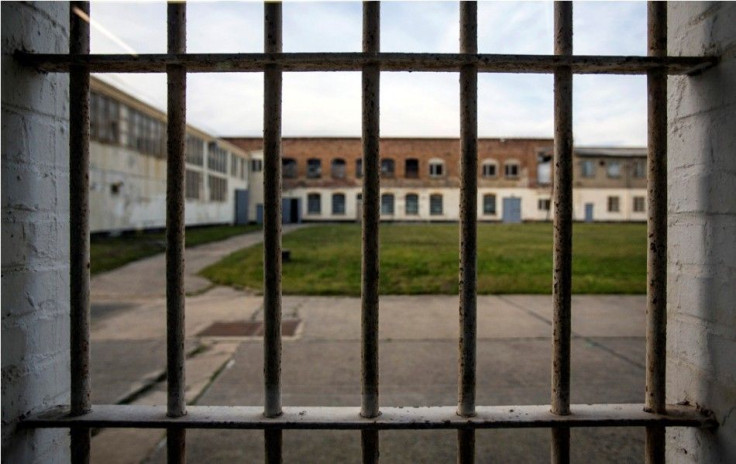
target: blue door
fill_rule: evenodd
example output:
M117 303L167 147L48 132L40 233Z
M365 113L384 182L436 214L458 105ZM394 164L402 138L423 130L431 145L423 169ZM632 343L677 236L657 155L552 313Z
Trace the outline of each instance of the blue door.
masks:
M586 203L585 206L585 222L593 222L593 212L594 204L592 203Z
M503 198L503 209L502 218L504 223L522 223L521 214L521 198Z
M264 209L263 204L257 204L256 207L256 222L258 225L262 225L264 220Z
M235 189L235 225L244 225L248 223L248 190L240 189Z

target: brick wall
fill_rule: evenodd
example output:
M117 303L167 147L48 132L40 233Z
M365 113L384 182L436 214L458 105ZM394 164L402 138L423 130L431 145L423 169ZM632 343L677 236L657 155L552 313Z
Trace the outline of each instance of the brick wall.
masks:
M685 463L709 462L718 463L736 462L736 289L736 130L736 4L728 2L689 2L669 4L669 54L674 55L694 55L713 54L721 56L721 64L694 77L671 77L669 81L669 200L668 341L667 387L668 403L684 401L712 410L721 426L714 432L691 429L669 429L667 451L668 462Z
M392 158L395 162L395 172L393 177L383 177L381 182L384 187L408 188L431 187L459 187L459 140L450 138L383 138L380 147L382 158ZM360 186L361 182L356 176L356 161L362 157L362 146L360 138L284 138L282 142L282 157L297 160L297 179L284 179L284 188L311 187L341 187ZM479 175L483 160L491 158L498 161L499 175L493 179L479 178L479 187L537 187L537 157L539 152L550 147L553 143L551 139L480 139L478 143ZM227 140L247 151L262 150L262 140L251 138L228 138ZM346 178L334 179L330 174L331 161L336 158L340 158L346 161ZM320 179L307 179L307 161L311 158L321 159L322 175ZM503 175L503 164L511 160L518 161L520 166L519 176L515 179L506 179ZM406 179L405 162L409 157L419 161L418 178ZM429 177L429 164L432 159L442 160L444 164L444 176Z
M69 403L69 369L68 190L68 77L64 74L42 74L17 66L11 55L16 49L24 49L39 52L66 53L68 49L68 3L28 3L2 2L2 21L2 457L4 462L41 463L69 462L68 430L16 430L18 419L56 404Z

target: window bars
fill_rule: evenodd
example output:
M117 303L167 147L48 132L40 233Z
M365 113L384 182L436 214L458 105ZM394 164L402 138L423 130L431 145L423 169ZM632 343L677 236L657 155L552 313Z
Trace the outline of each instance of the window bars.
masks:
M475 2L460 2L460 54L380 53L380 3L363 3L363 53L282 53L282 3L265 3L265 51L261 54L186 54L185 3L168 4L168 53L141 56L89 54L89 3L73 2L70 7L70 54L16 53L16 59L41 71L70 73L70 198L71 246L71 403L25 420L26 427L71 428L73 463L89 462L90 427L167 428L168 462L185 462L185 433L188 428L264 429L267 462L280 462L283 429L360 429L364 462L378 462L380 429L457 429L459 462L473 462L476 428L552 428L552 462L569 462L570 427L646 426L646 459L652 463L664 462L664 427L713 427L714 421L691 406L665 405L666 253L666 96L667 74L693 74L715 64L716 57L669 57L666 53L666 3L654 1L648 5L649 57L575 56L572 52L572 4L558 1L554 8L555 55L494 55L477 53L477 7ZM362 359L362 396L360 407L281 407L281 130L282 74L286 71L362 71L363 126ZM461 179L458 407L380 408L378 371L379 259L378 227L380 216L379 94L381 71L416 71L459 72L461 112ZM184 296L183 285L186 74L190 72L264 72L264 314L264 383L265 407L236 407L186 406L184 400ZM94 406L90 404L89 339L89 72L166 72L168 77L167 276L167 345L168 407L149 406ZM479 406L475 404L476 328L477 72L554 73L555 135L553 305L554 309L551 405L527 406ZM573 73L646 74L648 79L648 267L646 393L644 404L570 404L570 366L572 219L572 77Z

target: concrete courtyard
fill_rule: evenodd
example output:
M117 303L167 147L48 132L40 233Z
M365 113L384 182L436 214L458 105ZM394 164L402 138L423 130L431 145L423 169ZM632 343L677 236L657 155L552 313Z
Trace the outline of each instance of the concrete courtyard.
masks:
M160 271L164 258L159 255L94 278L92 283L93 301L93 403L165 404L165 298ZM259 241L258 233L188 250L187 305L187 396L189 403L201 405L262 405L263 340L257 336L200 336L212 324L261 320L261 297L229 288L211 287L193 274L227 252ZM381 405L388 406L450 405L456 404L458 308L457 296L382 296L380 316ZM358 298L286 296L283 300L283 319L299 321L295 335L284 338L282 373L284 406L355 406L357 413L360 402L360 302ZM548 404L550 395L551 297L545 296L512 295L478 297L478 367L477 403L483 405ZM644 296L574 296L573 301L572 403L640 403L644 397ZM360 432L351 431L285 431L284 436L284 462L360 462ZM246 431L189 430L187 451L190 462L263 462L263 432ZM572 429L573 462L642 462L644 430L604 428L600 429ZM478 431L476 440L477 462L549 462L549 431L545 429ZM457 433L452 431L381 431L381 462L454 462ZM154 430L101 430L93 440L93 462L109 463L165 462L162 432Z

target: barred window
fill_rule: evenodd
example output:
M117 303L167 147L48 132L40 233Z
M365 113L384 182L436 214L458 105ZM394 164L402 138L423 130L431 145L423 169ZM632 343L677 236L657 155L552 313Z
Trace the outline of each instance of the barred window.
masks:
M262 172L263 166L263 160L261 159L251 159L251 171L254 172Z
M440 194L431 194L430 197L430 215L443 215L443 196Z
M394 215L394 195L389 193L381 195L381 214L390 215Z
M390 158L383 158L380 163L381 175L383 177L390 178L394 177L395 173L395 161Z
M538 210L543 211L549 211L550 209L551 204L551 200L548 198L544 199L539 199L538 202Z
M482 176L485 178L495 178L497 175L497 162L494 160L488 159L483 161L482 166Z
M227 179L218 176L210 175L208 176L209 192L209 197L210 201L217 202L223 202L227 201Z
M419 211L419 198L417 194L410 193L406 195L405 200L405 215L418 215Z
M363 176L363 166L362 159L358 158L357 160L356 158L356 178L362 178Z
M307 197L307 214L321 214L321 197L320 193L309 193Z
M621 165L619 161L608 161L606 168L607 176L610 178L617 178L621 176Z
M90 138L103 143L116 144L120 143L120 103L110 97L94 92L90 92Z
M345 215L345 195L341 193L336 193L332 195L332 215Z
M485 194L483 197L483 215L496 215L496 196L493 194Z
M519 177L519 163L516 161L507 161L504 167L505 171L504 172L505 177L510 179L514 179Z
M307 161L307 178L317 179L321 177L321 160L316 158L312 158Z
M340 158L332 159L331 166L331 176L336 179L341 179L345 178L346 172L346 164L344 160Z
M203 176L201 172L192 170L190 169L186 169L185 186L185 193L186 199L196 200L200 200L201 194L202 180Z
M430 177L442 177L444 174L444 162L440 159L431 159L429 162L429 173Z
M214 171L222 173L227 175L227 168L228 152L222 147L218 146L216 142L210 142L208 149L208 154L207 161L208 169Z
M645 197L641 196L635 196L633 199L633 211L636 212L645 212Z
M581 162L581 173L582 177L586 178L590 178L595 177L595 162L592 160L585 160Z
M186 140L186 159L187 163L198 166L203 166L204 158L204 141L198 137L191 135L187 135Z
M633 163L633 177L636 178L646 178L646 160L635 160Z
M608 212L619 212L619 197L617 196L608 196L607 202L607 206Z
M282 158L282 174L283 178L297 178L297 172L298 168L297 161L292 158Z

